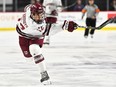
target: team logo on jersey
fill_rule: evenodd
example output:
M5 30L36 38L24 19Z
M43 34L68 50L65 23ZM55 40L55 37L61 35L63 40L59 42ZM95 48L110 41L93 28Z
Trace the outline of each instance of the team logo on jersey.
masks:
M40 28L39 26L37 30L41 32L45 29L44 28L42 25Z

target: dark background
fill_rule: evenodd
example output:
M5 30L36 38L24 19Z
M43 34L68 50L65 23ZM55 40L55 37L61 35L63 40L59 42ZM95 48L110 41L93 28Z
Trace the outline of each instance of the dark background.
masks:
M6 11L7 11L10 12L8 11L15 12L21 12L19 11L23 12L24 7L29 4L30 4L30 0L13 0L13 3L11 4L7 4L6 7ZM112 0L95 0L95 4L97 4L100 10L103 11L109 11L110 9ZM64 7L70 7L65 10L67 11L72 11L73 8L76 3L76 0L62 0L62 3ZM88 3L88 0L82 0L82 4L85 5ZM0 11L2 11L2 9L3 5L1 3L0 5ZM44 0L40 0L41 4L43 1Z

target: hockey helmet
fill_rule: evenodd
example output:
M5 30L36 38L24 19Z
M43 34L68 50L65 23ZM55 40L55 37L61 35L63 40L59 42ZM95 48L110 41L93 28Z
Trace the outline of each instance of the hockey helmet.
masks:
M36 4L32 4L30 8L31 14L34 15L38 15L39 16L39 20L36 22L42 22L45 18L45 13L43 7L40 3L34 3ZM35 19L34 18L34 20L35 20Z

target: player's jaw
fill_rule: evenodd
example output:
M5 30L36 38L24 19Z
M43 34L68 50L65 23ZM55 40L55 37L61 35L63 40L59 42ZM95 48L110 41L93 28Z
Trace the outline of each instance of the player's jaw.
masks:
M40 14L31 14L31 18L37 23L42 23L45 17Z

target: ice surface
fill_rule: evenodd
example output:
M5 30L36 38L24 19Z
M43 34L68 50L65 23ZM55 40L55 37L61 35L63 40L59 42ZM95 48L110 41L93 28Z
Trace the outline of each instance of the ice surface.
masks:
M51 42L50 46L47 45L43 46L43 54L46 60L46 63L48 71L52 81L52 85L50 86L45 86L48 87L116 87L116 31L96 31L93 39L92 40L89 36L86 40L83 36L84 31L76 31L72 33L67 32L63 31L51 37ZM33 62L27 62L23 56L18 44L18 36L16 32L15 31L12 31L8 32L0 32L0 83L0 87L43 87L39 81L40 80L40 76L38 68Z

